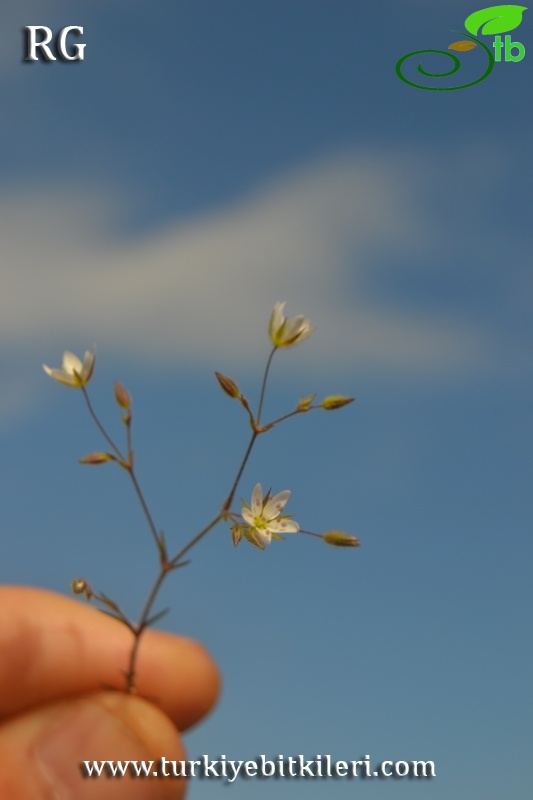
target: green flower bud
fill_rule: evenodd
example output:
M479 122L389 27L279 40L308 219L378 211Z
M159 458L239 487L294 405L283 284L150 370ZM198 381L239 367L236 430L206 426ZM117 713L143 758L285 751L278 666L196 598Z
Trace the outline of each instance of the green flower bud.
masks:
M337 530L332 530L322 534L322 539L327 543L333 546L340 547L356 547L360 546L360 542L358 538Z
M334 410L342 407L353 402L355 398L339 395L333 395L327 397L322 401L321 405L324 410Z

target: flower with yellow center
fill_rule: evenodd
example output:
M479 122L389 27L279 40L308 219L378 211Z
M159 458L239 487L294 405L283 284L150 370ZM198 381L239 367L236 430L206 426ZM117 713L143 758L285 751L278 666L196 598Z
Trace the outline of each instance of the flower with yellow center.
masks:
M258 483L253 490L250 507L243 502L241 515L246 525L243 532L250 542L264 550L265 545L271 543L272 537L281 538L280 534L299 532L299 524L281 513L291 494L290 490L285 490L272 497L269 491L263 499L262 485Z
M62 368L51 368L43 364L43 368L48 375L62 384L75 388L80 388L86 385L91 378L94 366L95 356L94 352L86 351L82 363L77 356L67 350L63 355Z
M287 347L298 343L309 337L314 330L311 326L309 320L300 315L287 319L284 315L285 302L278 302L274 307L271 316L269 326L269 333L271 340L275 347Z

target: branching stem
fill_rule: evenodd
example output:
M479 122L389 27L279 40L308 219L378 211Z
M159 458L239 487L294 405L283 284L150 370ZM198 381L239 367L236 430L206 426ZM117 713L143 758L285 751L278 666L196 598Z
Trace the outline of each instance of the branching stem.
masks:
M131 440L131 413L124 421L126 425L126 437L127 456L126 458L107 432L95 412L85 387L81 387L89 413L95 424L121 465L128 473L159 555L159 571L146 599L137 623L130 622L119 609L119 617L132 632L134 639L129 658L127 671L125 673L127 691L131 694L136 694L137 663L142 634L149 625L153 608L167 575L184 564L183 557L222 520L238 516L230 508L255 443L260 433L264 432L274 425L297 414L299 410L293 411L279 418L269 425L261 428L260 424L269 372L273 357L278 348L274 347L268 357L263 375L256 418L248 408L252 434L228 495L222 506L221 511L184 546L172 558L168 557L163 538L158 532L135 473Z

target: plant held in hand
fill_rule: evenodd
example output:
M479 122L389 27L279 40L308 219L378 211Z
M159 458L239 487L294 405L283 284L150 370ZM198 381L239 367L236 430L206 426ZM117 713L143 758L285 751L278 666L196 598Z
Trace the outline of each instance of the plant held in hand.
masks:
M234 497L257 438L293 416L319 409L330 411L339 409L352 402L353 398L342 395L331 395L318 402L314 402L316 395L310 395L299 400L294 409L278 418L262 425L261 418L269 372L273 357L278 349L290 347L308 338L314 331L307 319L300 315L289 319L284 316L285 303L277 303L272 312L269 325L269 335L273 347L268 357L263 375L257 411L253 412L247 399L232 379L217 371L216 377L222 390L231 398L239 401L246 413L251 430L250 439L226 499L210 521L171 556L168 551L165 537L157 528L139 483L135 470L132 443L132 426L133 418L131 397L125 387L117 381L114 388L115 401L121 410L121 421L125 429L125 444L121 449L105 429L95 411L88 394L87 385L92 377L95 361L94 352L87 351L82 361L72 353L65 351L61 368L44 367L45 372L56 381L81 391L90 415L107 445L107 450L93 452L80 459L82 464L95 465L114 462L126 472L142 510L157 553L158 569L138 620L129 619L117 602L103 593L95 591L84 578L76 578L70 583L73 592L97 603L102 610L114 617L129 629L133 637L128 666L125 672L126 690L131 693L136 692L137 660L143 632L161 618L167 611L153 612L161 587L169 574L189 562L184 559L190 550L220 522L229 522L235 547L244 538L262 551L274 539L281 540L284 534L299 533L322 539L325 543L337 547L358 547L360 542L356 537L337 530L331 530L321 534L301 529L298 523L283 512L291 493L288 489L272 495L270 490L264 495L260 482L256 484L249 505L244 500L240 512L231 510Z

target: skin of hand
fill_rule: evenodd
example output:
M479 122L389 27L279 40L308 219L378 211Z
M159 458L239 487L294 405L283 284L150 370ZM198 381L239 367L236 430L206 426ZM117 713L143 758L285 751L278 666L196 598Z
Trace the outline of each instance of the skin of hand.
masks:
M179 734L203 717L215 703L219 692L219 675L211 658L197 642L151 630L144 632L139 654L137 695L129 695L111 688L123 688L123 675L132 641L131 633L118 622L91 607L47 591L27 587L4 586L0 588L0 799L14 800L180 800L185 795L186 781L177 777L123 778L84 778L80 764L86 760L150 760L187 758Z

